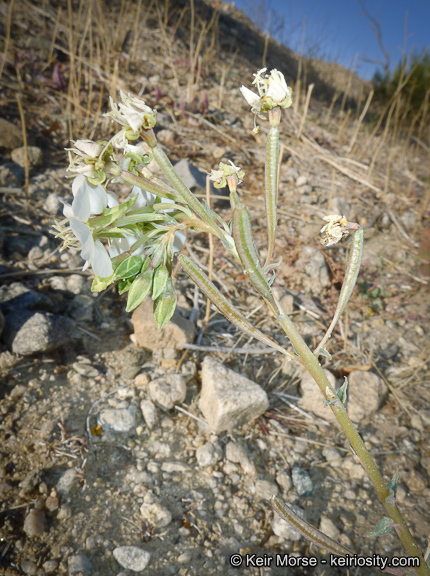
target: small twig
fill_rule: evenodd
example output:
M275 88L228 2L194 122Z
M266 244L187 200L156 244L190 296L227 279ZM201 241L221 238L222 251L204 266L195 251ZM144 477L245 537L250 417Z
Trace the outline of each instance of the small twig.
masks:
M182 344L177 344L176 348L180 350L184 349L188 350L206 352L224 352L240 354L250 354L255 355L268 354L272 354L277 351L273 349L268 347L263 348L251 347L246 347L236 348L232 347L212 346L204 346L195 344L185 343L180 343Z
M203 420L189 412L183 408L177 405L175 405L175 409L183 413L189 417L209 427L209 424Z
M24 162L25 180L24 189L28 199L29 174L29 166L28 147L26 126L25 117L21 99L21 95L17 94L16 99L20 115L21 122L22 128L23 141L24 151Z

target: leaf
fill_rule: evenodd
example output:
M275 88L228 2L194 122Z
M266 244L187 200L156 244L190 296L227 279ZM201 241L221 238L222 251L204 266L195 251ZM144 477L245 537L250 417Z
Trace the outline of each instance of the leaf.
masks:
M152 300L156 300L160 294L164 291L169 275L167 267L163 264L156 268L153 276L152 289Z
M393 477L387 484L387 490L388 488L390 495L384 500L388 503L394 504L396 501L397 492L399 476L398 471L396 471Z
M129 291L135 279L136 278L128 278L124 280L120 280L118 284L118 293L121 295Z
M392 519L387 517L383 517L377 524L374 530L367 535L370 537L379 537L387 534L391 532L395 524Z
M337 393L337 395L340 401L344 404L346 403L347 397L348 381L347 377L344 377L344 382L340 388Z
M97 276L96 275L92 283L91 290L93 292L100 292L104 290L113 282L112 278L114 278L112 276L107 278L101 278Z
M113 282L122 279L126 279L137 275L140 271L142 267L143 263L143 257L134 255L127 258L119 264L119 265L115 270L113 278Z
M173 284L172 279L168 278L163 292L154 302L153 312L158 330L161 330L171 318L175 311L177 299Z
M325 358L331 359L332 357L330 353L324 348L320 348L322 349L319 349L318 354L320 356L327 357Z
M149 269L144 272L138 275L133 282L130 288L126 308L126 312L131 312L141 304L148 294L151 287L152 281L152 276L153 272L152 269Z

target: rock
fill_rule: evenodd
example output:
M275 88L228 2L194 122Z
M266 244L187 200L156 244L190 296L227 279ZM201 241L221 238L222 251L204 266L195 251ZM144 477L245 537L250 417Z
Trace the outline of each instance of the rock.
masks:
M82 276L78 274L72 274L67 278L66 283L66 289L76 295L79 295L83 289L83 285L84 281Z
M157 409L154 403L150 399L146 399L141 402L140 406L146 425L150 431L156 424L158 420L158 414Z
M180 404L185 400L186 392L186 386L184 377L179 374L165 374L167 376L153 380L149 383L148 390L152 401L165 410L171 410L176 404Z
M37 572L37 565L33 562L29 560L22 560L20 566L23 572L29 576L35 576Z
M292 471L292 482L297 491L299 496L308 496L312 493L313 489L313 484L311 479L307 471L303 469L298 466L293 466Z
M206 172L202 171L184 158L174 165L175 170L178 175L188 188L193 191L197 189L206 190L206 180L207 176ZM211 193L218 194L219 192L213 187L213 183L211 181Z
M427 486L427 481L423 475L414 468L408 471L404 478L408 488L412 492L418 492L424 490Z
M274 517L272 525L272 528L275 535L289 541L298 541L303 537L300 533L288 523L284 520L274 511ZM297 506L289 504L289 507L292 508L295 513L302 518L305 518L305 514L303 510Z
M279 472L276 476L276 480L277 484L281 487L284 492L287 493L289 492L292 486L292 481L290 475L285 471L281 471L283 472Z
M208 442L196 450L196 456L199 467L205 467L212 466L218 462L222 457L222 452L221 447L216 443Z
M249 379L234 372L207 355L202 366L202 390L199 402L199 407L212 430L218 432L235 428L258 417L268 409L269 403L266 392L259 386Z
M168 324L164 327L162 331L158 331L153 315L153 304L151 300L147 299L133 312L131 320L134 330L137 345L152 351L167 348L175 348L177 344L193 342L195 335L195 328L193 323L186 319L176 310Z
M24 532L30 537L40 537L45 530L45 513L40 510L32 509L27 516L24 523Z
M337 422L337 421L331 410L328 406L324 406L324 398L319 389L318 386L308 371L305 371L301 380L300 387L302 398L301 397L300 407L307 412L311 412L318 417L331 422ZM324 371L331 385L334 387L336 386L336 380L333 374L327 370Z
M383 402L388 392L388 389L384 381L377 375L370 372L356 371L349 374L348 379L348 391L347 408L348 414L354 423L360 422L365 418L370 416L378 410Z
M341 196L337 196L332 198L330 209L330 214L335 214L344 215L347 219L351 216L350 213L350 205L347 199Z
M161 470L167 473L182 473L187 471L190 469L188 465L181 462L164 462L161 466Z
M245 474L256 475L256 469L254 464L251 460L249 456L248 452L245 446L240 442L229 442L226 446L226 459L231 462L240 464Z
M324 533L331 538L337 541L340 535L340 531L335 525L329 518L325 516L321 516L319 529Z
M59 507L59 499L55 496L48 496L48 497L45 502L45 506L48 511L52 512L58 509Z
M71 576L75 574L81 574L84 576L89 576L91 573L92 566L90 561L86 555L82 554L77 554L69 556L68 561L68 574Z
M348 479L353 480L361 480L367 475L360 463L356 462L351 458L347 457L342 460L341 469L347 473Z
M308 179L306 176L302 175L296 179L296 186L299 187L306 185L308 183Z
M136 546L122 546L114 549L113 551L113 555L116 561L124 568L137 572L143 571L149 563L150 557L150 553Z
M42 566L46 574L51 574L55 572L58 566L58 562L57 562L54 560L50 560L45 562L44 563Z
M160 528L166 527L171 523L172 519L172 515L170 511L166 508L158 504L143 503L140 509L140 512L144 520L152 526Z
M280 178L281 182L287 182L296 181L299 177L299 173L297 169L295 167L282 165L281 168L280 174Z
M30 167L39 167L43 165L43 151L39 148L35 146L28 146L27 149L28 162ZM23 146L13 150L11 154L11 158L15 163L24 168L25 166L25 147Z
M258 479L255 483L255 494L258 499L263 500L270 500L272 496L276 496L278 493L278 486L273 482L268 480L262 479Z
M128 433L134 429L136 424L135 421L135 410L133 406L128 408L113 409L106 409L100 412L97 419L98 423L103 429L104 431L114 433Z
M13 353L24 355L29 355L39 353L52 351L68 343L73 336L74 322L70 319L61 316L48 313L34 312L24 310L19 311L12 311L5 316L5 325L2 337L3 341L10 347Z
M59 494L65 495L69 493L72 487L76 482L76 471L73 469L69 469L62 473L57 483L56 489Z
M400 221L406 229L409 232L413 231L415 227L417 220L417 215L415 214L411 211L407 211L400 217Z
M47 196L43 205L44 210L53 216L55 216L59 213L62 208L62 204L59 197L55 192L51 193Z
M161 129L157 134L157 140L159 140L162 144L167 146L168 145L172 144L176 138L176 134L172 130L166 129Z
M302 251L301 256L296 262L296 268L304 270L308 276L312 279L312 292L319 293L322 288L330 284L330 281L324 255L319 250L312 246L305 246Z
M23 138L22 131L19 127L3 118L0 118L0 148L3 148L7 150L12 150L22 145Z
M340 452L336 448L332 447L325 447L322 451L323 456L325 457L327 461L332 467L336 468L340 466L342 462L342 456Z
M5 313L16 310L19 311L23 309L32 310L43 310L48 311L52 310L52 302L50 298L44 294L28 289L23 283L15 282L7 286L0 287L0 302L3 312Z

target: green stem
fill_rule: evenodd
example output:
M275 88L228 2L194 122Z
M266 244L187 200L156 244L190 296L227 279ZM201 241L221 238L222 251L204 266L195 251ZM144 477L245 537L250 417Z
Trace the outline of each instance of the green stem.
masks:
M279 151L279 131L277 126L272 126L269 131L267 139L265 178L265 203L268 239L268 251L266 261L264 267L270 264L274 250L276 230L277 228L277 207L278 185L277 177L278 173Z
M306 344L291 320L277 303L278 307L278 320L295 349L302 359L303 363L315 380L324 396L330 402L329 406L348 439L354 452L360 461L372 483L389 516L398 527L397 532L409 556L419 558L420 566L416 569L418 576L430 576L430 570L414 540L397 505L385 501L390 495L385 483L373 459L365 447L364 443L349 417L343 404L338 398L318 360Z
M222 230L216 225L212 217L208 214L204 208L194 195L182 181L180 177L176 173L170 161L162 149L157 145L152 148L152 152L156 161L173 188L177 191L184 203L190 207L196 215L200 217L209 226L211 233L220 239L223 239L224 235Z

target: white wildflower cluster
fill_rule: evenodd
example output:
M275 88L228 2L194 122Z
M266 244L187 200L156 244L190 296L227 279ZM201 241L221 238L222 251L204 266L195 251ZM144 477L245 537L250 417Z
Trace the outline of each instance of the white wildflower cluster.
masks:
M326 246L329 246L337 243L341 240L349 235L348 221L345 216L337 215L330 215L323 218L328 223L322 227L320 233L322 234L321 243Z

